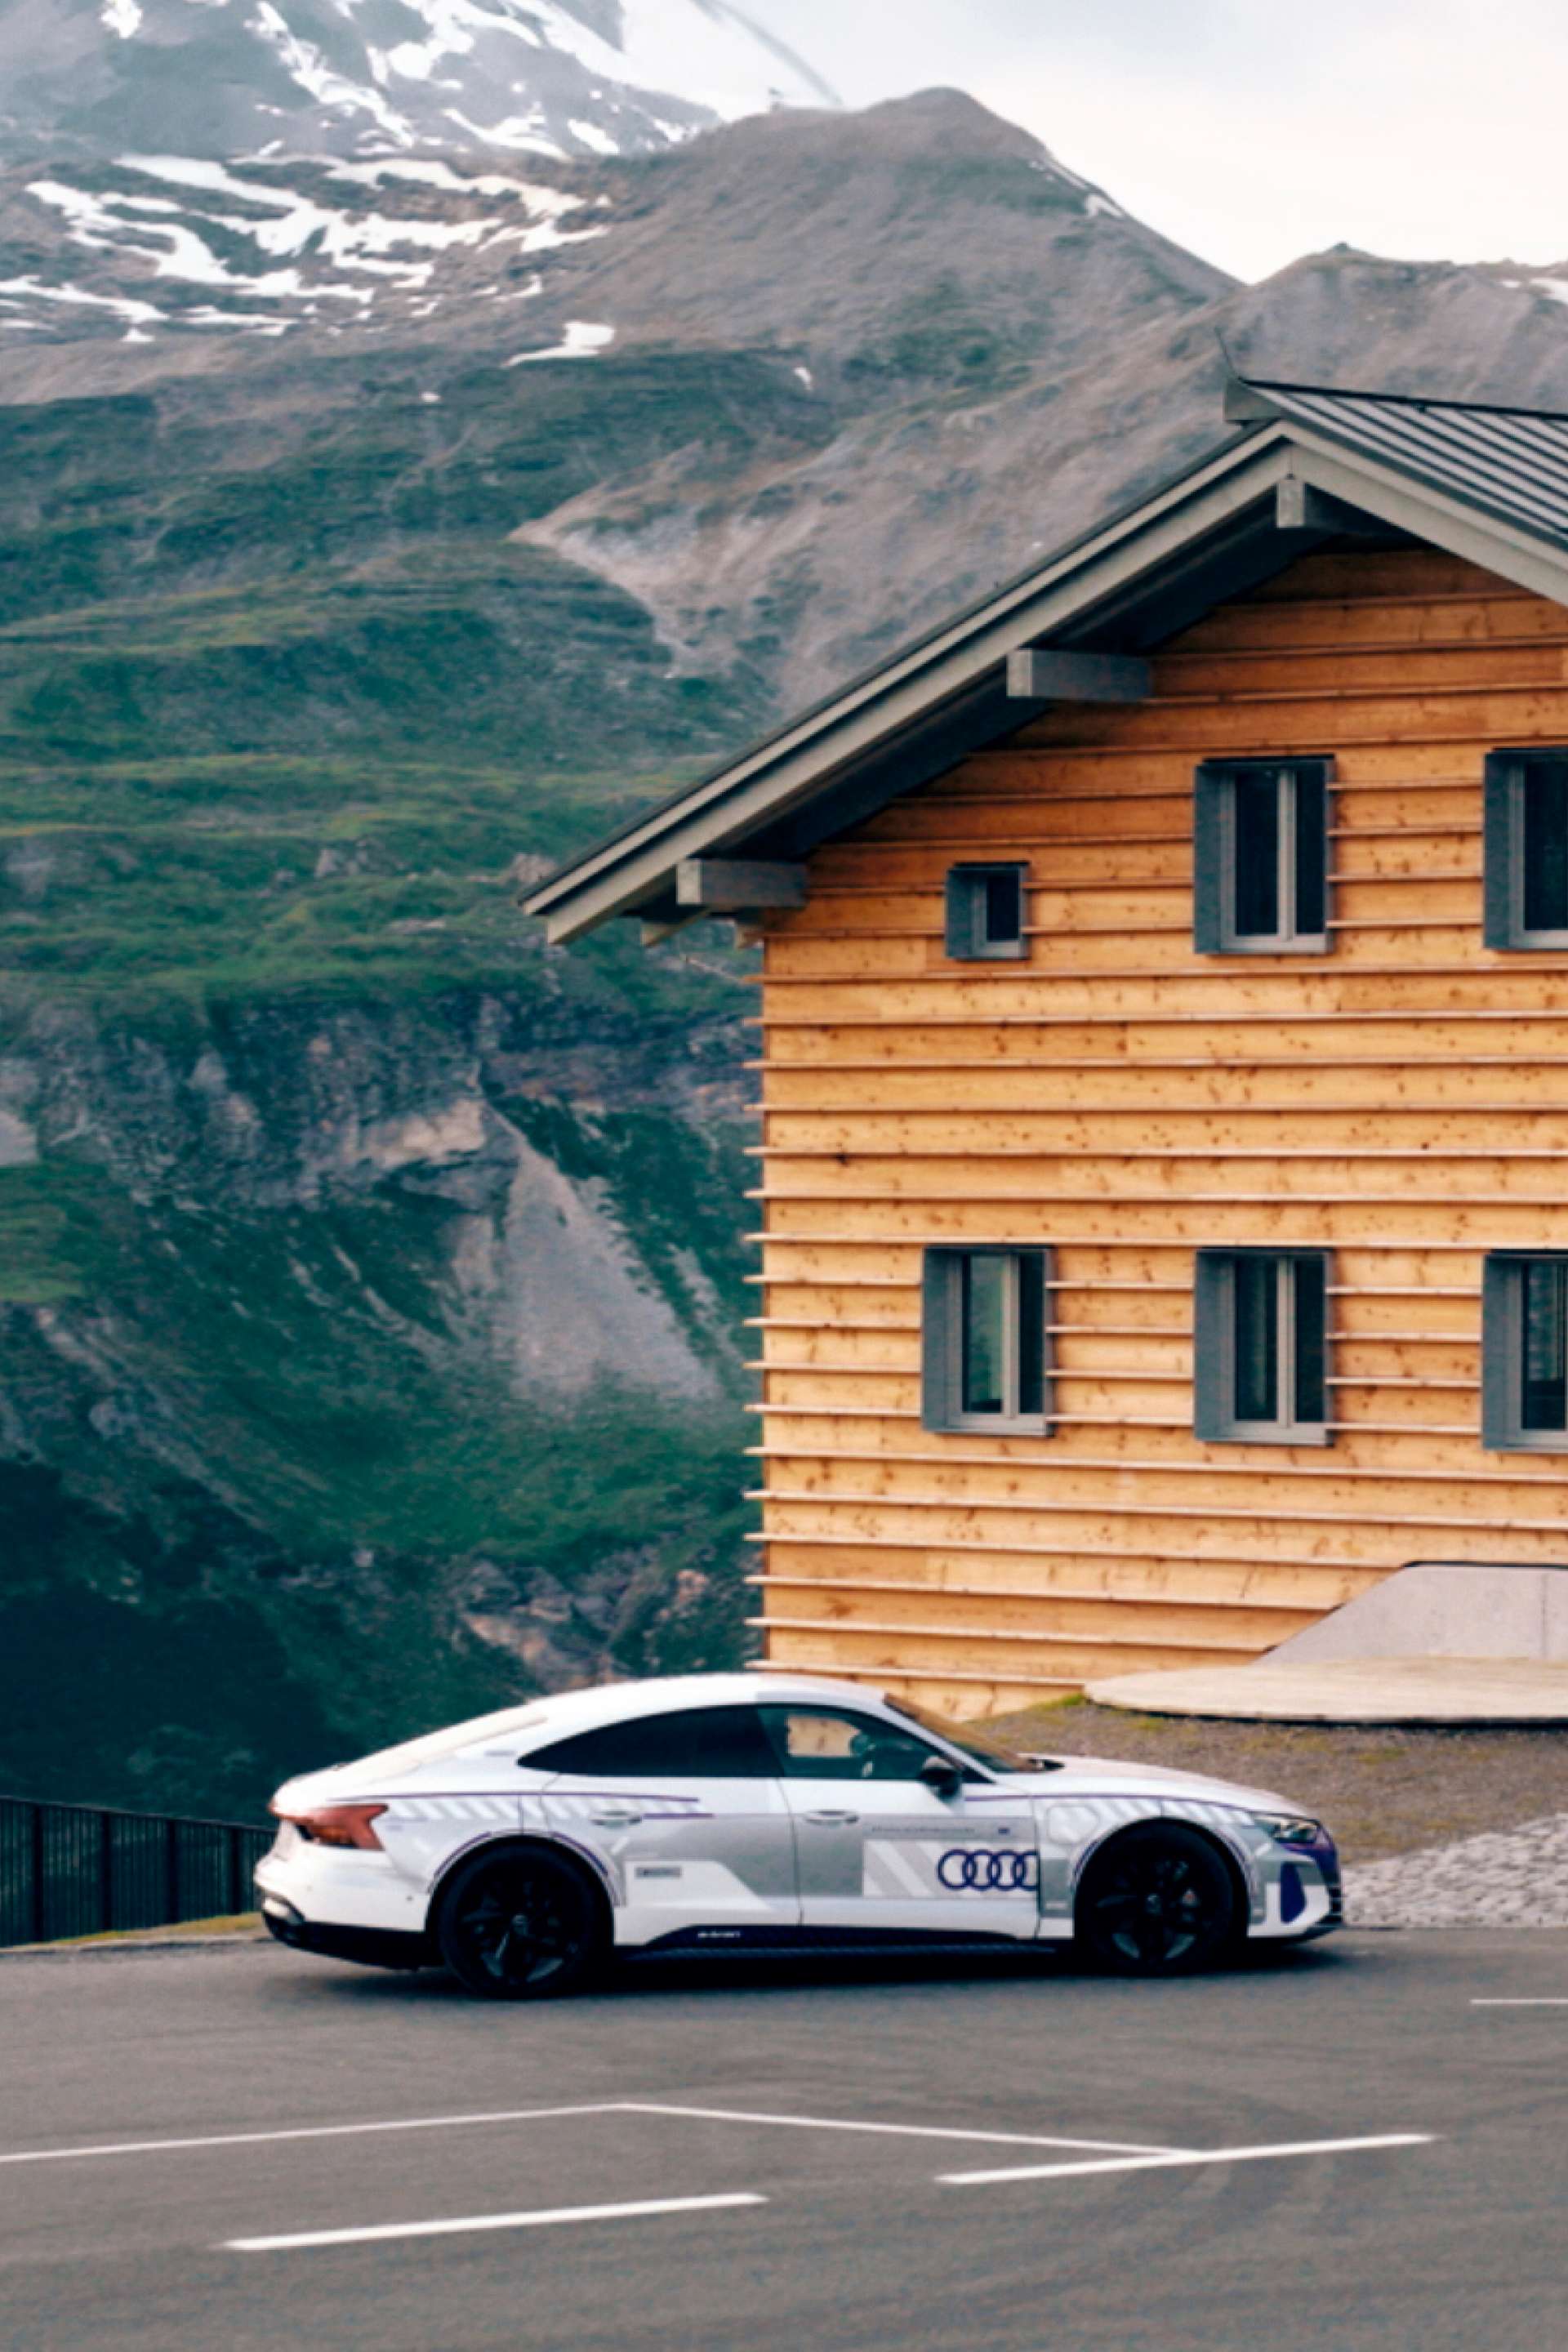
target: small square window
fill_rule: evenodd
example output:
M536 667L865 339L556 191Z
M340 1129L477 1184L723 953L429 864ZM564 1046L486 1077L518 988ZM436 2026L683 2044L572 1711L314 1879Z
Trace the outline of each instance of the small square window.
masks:
M1499 751L1488 757L1485 793L1485 942L1492 949L1568 948L1568 751L1542 752Z
M1327 1255L1326 1252L1200 1251L1194 1306L1194 1433L1205 1441L1328 1444Z
M1568 1257L1498 1253L1486 1259L1483 1275L1483 1443L1489 1449L1568 1451Z
M1023 959L1026 955L1026 867L1015 864L958 866L949 870L946 881L946 953L954 960Z
M942 1248L927 1250L924 1262L922 1340L922 1420L932 1430L994 1430L1046 1433L1049 1409L1046 1307L1048 1286L1047 1253L1042 1249Z
M1322 952L1328 946L1328 761L1205 762L1196 772L1194 821L1194 944L1204 953Z

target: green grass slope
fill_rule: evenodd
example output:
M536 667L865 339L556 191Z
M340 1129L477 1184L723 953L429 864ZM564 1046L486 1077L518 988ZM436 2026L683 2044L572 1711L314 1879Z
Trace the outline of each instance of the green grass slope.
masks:
M742 1198L739 960L715 937L655 960L622 935L550 954L516 908L525 880L757 725L765 706L752 684L679 677L631 597L495 531L599 467L726 412L713 373L648 362L608 395L481 388L442 417L448 463L427 463L428 419L399 393L326 422L281 463L266 432L218 454L202 420L130 400L0 413L0 1093L24 1135L0 1184L0 1785L62 1797L253 1812L280 1773L533 1688L613 1672L731 1662L742 1653ZM708 1386L672 1399L631 1364L556 1402L520 1386L473 1296L463 1253L505 1242L506 1190L486 1156L342 1160L349 1140L426 1114L457 1102L554 1171L616 1240L638 1294L663 1304Z

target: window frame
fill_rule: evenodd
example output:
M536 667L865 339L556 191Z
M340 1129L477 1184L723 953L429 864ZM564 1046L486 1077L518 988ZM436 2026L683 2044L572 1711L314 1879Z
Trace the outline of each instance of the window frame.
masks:
M1488 949L1506 952L1568 950L1568 929L1530 930L1524 921L1525 789L1528 771L1532 764L1568 763L1568 747L1543 745L1521 749L1499 749L1486 755L1483 792L1483 939Z
M1194 1300L1194 1433L1204 1443L1329 1446L1332 1442L1332 1346L1329 1327L1331 1252L1321 1247L1215 1246L1197 1251ZM1237 1413L1236 1310L1235 1265L1241 1260L1275 1262L1279 1285L1276 1373L1282 1411L1279 1418L1265 1422L1241 1419ZM1297 1270L1303 1262L1321 1266L1324 1296L1323 1377L1325 1418L1304 1422L1294 1417L1299 1370L1298 1352Z
M947 958L952 961L1013 961L1027 959L1030 872L1027 864L1021 860L995 859L959 863L948 868L944 883L944 946ZM1019 930L1016 939L992 940L981 932L985 902L984 884L990 877L1005 874L1016 877L1019 896Z
M1049 1317L1053 1275L1051 1251L1043 1244L957 1244L928 1246L922 1257L921 1415L923 1426L936 1433L975 1432L1047 1436L1052 1433L1053 1371ZM963 1310L962 1284L964 1261L1001 1257L1014 1265L1005 1308L1005 1388L1015 1409L994 1413L967 1411L963 1406ZM1026 1413L1016 1410L1022 1366L1019 1352L1019 1291L1026 1264L1033 1269L1040 1284L1040 1412Z
M1335 762L1324 755L1300 757L1215 759L1200 761L1194 775L1194 932L1195 951L1209 955L1327 954L1332 948L1332 886L1330 854ZM1258 774L1277 777L1278 902L1281 912L1289 909L1291 926L1268 933L1242 933L1237 926L1237 876L1236 779ZM1304 931L1296 927L1300 900L1298 803L1301 780L1309 772L1323 794L1323 919L1321 930Z
M1522 1250L1489 1251L1482 1262L1481 1391L1481 1444L1486 1451L1568 1454L1568 1414L1563 1430L1525 1428L1523 1416L1524 1273L1531 1265L1544 1265L1568 1267L1568 1251Z

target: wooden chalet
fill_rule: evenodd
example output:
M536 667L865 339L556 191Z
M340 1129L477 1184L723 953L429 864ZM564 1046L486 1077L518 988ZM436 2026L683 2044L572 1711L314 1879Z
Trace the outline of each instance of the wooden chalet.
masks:
M1226 394L1237 434L1194 468L562 872L528 901L559 940L629 914L655 939L701 911L734 913L762 936L761 1616L770 1661L870 1679L963 1714L1032 1702L1102 1674L1252 1658L1412 1561L1568 1564L1568 417L1239 382Z

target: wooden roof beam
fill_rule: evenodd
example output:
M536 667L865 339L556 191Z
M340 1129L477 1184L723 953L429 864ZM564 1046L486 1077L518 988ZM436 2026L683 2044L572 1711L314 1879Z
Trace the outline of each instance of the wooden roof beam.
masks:
M719 914L730 914L768 908L800 908L807 902L808 874L805 865L784 862L698 857L680 861L676 867L676 896L679 907Z
M1152 690L1152 667L1146 660L1131 656L1026 647L1011 652L1007 657L1006 680L1008 698L1095 703L1131 703L1148 699Z
M1281 478L1275 487L1275 527L1283 531L1304 531L1319 535L1389 537L1388 525L1291 474Z

